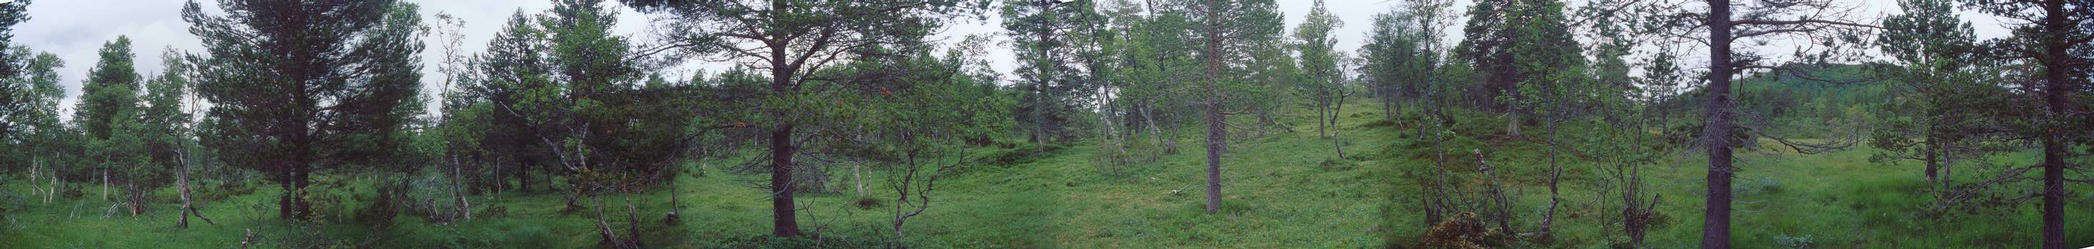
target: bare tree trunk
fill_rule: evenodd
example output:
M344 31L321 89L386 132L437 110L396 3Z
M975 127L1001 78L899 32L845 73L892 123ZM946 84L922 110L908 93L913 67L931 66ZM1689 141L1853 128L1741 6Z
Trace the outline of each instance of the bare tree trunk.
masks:
M1486 163L1485 158L1480 152L1480 150L1472 150L1472 154L1474 155L1479 166L1479 171L1487 176L1490 182L1486 194L1490 195L1492 201L1496 202L1492 211L1496 213L1498 226L1503 233L1510 234L1516 234L1509 224L1513 214L1510 210L1511 204L1505 192L1502 188L1498 177L1494 174L1495 168Z
M1427 200L1426 217L1426 226L1429 227L1441 221L1445 214L1450 208L1447 189L1446 170L1446 156L1445 141L1443 133L1434 133L1434 140L1435 158L1433 168L1435 176L1429 192L1430 196ZM1420 128L1422 138L1422 128Z
M853 184L858 197L865 197L866 195L865 185L862 179L863 178L860 169L863 166L859 164L852 164Z
M63 185L58 176L55 172L49 175L51 182L50 187L45 189L46 192L44 200L44 204L49 204L55 197L56 190L63 187Z
M1141 109L1142 115L1151 130L1151 135L1162 149L1164 154L1176 153L1176 141L1173 137L1167 140L1164 132L1154 117L1152 110L1155 108L1152 101L1143 105L1146 107Z
M1520 128L1520 112L1517 107L1509 107L1507 115L1507 135L1513 137L1519 137L1523 135Z
M496 155L487 157L494 161L484 165L492 172L485 178L494 182L493 187L494 192L492 196L499 196L506 186L507 185L506 180L503 179L504 175L500 171L502 163L501 160L502 156Z
M461 220L471 220L471 208L464 189L465 180L462 169L463 166L455 152L451 156L451 161L454 167L454 178L453 189L454 195L459 205L458 212Z
M798 236L801 232L797 224L793 185L794 185L793 174L794 169L793 158L794 148L791 144L792 125L780 125L771 133L771 159L772 163L771 172L770 190L772 194L774 235L780 237L791 237Z
M603 206L601 202L601 197L591 194L591 197L596 214L596 221L600 235L605 243L611 244L615 248L624 248L623 244L618 239L610 225L608 224L607 219L603 211Z
M670 196L672 208L666 216L666 222L672 224L680 222L680 213L681 209L680 202L680 189L677 184L676 175L672 174L668 183L671 190Z
M529 162L520 158L516 160L517 168L516 176L519 182L518 189L525 193L531 193L531 181L529 175Z
M1211 213L1217 213L1222 200L1221 191L1221 154L1225 152L1227 136L1223 114L1220 110L1218 101L1209 101L1206 112L1207 141L1206 145L1207 155L1207 174L1208 182L1206 190L1207 194L1206 212Z
M2068 66L2065 57L2068 46L2066 36L2072 33L2066 10L2064 0L2042 0L2043 10L2046 15L2042 34L2044 54L2051 56L2039 56L2040 63L2044 66L2046 108L2051 119L2061 119L2067 115L2067 92L2071 80L2067 73ZM2043 236L2043 249L2066 249L2063 222L2064 210L2063 189L2064 183L2062 178L2065 166L2064 157L2068 156L2064 131L2054 128L2048 128L2043 141L2044 172L2043 177L2043 224L2041 229ZM2063 120L2051 120L2047 123L2054 125L2066 122Z
M1329 110L1331 102L1330 100L1331 96L1327 93L1323 93L1324 96L1318 96L1316 109L1317 113L1318 136L1330 136L1328 130L1329 130L1328 123L1324 121L1333 116Z
M1938 168L1938 163L1940 147L1938 146L1937 137L1930 135L1934 133L1930 131L1924 150L1925 177L1928 182L1939 182L1939 178L1937 174Z
M180 208L177 213L179 219L176 225L177 228L186 228L188 225L188 217L192 215L211 224L216 224L209 219L201 214L193 203L191 195L191 189L188 184L188 164L185 156L181 168L177 173L177 186L180 199L182 203Z
M640 242L640 227L641 221L638 215L637 208L631 197L632 193L624 193L625 204L628 209L628 238L622 240L624 245L636 248L642 247Z
M32 155L32 166L29 178L28 177L32 190L31 196L40 195L44 194L43 186L39 183L41 179L40 155Z
M1559 147L1557 143L1558 135L1558 128L1561 122L1552 116L1549 121L1548 140L1547 144L1549 148L1549 176L1548 187L1550 194L1550 203L1544 214L1544 218L1539 228L1539 236L1545 238L1550 236L1553 219L1560 202L1559 185L1562 170L1558 160L1559 156Z
M1222 110L1223 103L1220 77L1223 69L1222 47L1225 39L1221 29L1218 3L1210 1L1204 14L1206 22L1203 35L1208 39L1204 42L1206 71L1205 77L1208 85L1205 91L1204 113L1207 136L1207 200L1206 211L1211 214L1218 212L1222 201L1221 190L1221 154L1225 152L1227 144L1226 117Z
M1731 86L1732 80L1731 45L1732 39L1731 0L1709 0L1710 11L1707 22L1710 34L1710 71L1707 91L1710 95L1702 137L1707 150L1709 166L1706 176L1707 193L1705 197L1705 204L1702 243L1701 247L1705 249L1729 249L1731 244L1730 227L1732 166L1733 154L1730 142L1733 125L1731 118L1732 106Z
M1348 93L1344 93L1343 87L1341 86L1336 99L1336 103L1332 105L1332 113L1328 123L1332 128L1330 132L1335 150L1338 158L1342 160L1346 158L1345 154L1342 148L1342 138L1338 136L1339 131L1341 127L1337 127L1344 101Z

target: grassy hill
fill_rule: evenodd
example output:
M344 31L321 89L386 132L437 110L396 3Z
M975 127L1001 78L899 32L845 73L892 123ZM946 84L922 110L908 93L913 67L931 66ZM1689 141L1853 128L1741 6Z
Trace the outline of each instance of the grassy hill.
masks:
M1425 231L1419 180L1431 174L1433 144L1402 131L1411 124L1385 121L1369 99L1350 105L1339 125L1349 159L1335 159L1331 140L1318 136L1306 110L1287 116L1295 131L1234 140L1224 166L1224 208L1220 214L1203 213L1203 163L1197 136L1177 141L1184 152L1164 156L1152 162L1122 166L1120 174L1102 173L1095 141L1064 145L1040 155L1026 149L979 148L974 157L988 159L940 182L928 212L907 222L908 244L926 248L1302 248L1415 247ZM203 212L218 223L173 229L174 191L162 190L150 214L104 216L107 206L86 183L73 185L82 191L44 204L14 175L0 185L6 217L0 228L0 244L8 248L236 248L252 231L254 248L311 247L388 248L583 248L597 245L593 209L564 215L562 192L507 193L474 197L475 220L441 225L405 215L381 226L356 223L357 196L369 194L367 179L327 179L340 207L313 224L290 224L275 219L276 187L234 184L199 189L211 198ZM1918 212L1930 202L1917 164L1884 165L1867 162L1871 152L1865 148L1809 156L1768 149L1740 154L1735 226L1739 248L2034 248L2039 215L2033 203L1990 213L1924 218ZM628 223L622 203L634 202L647 246L665 248L766 246L877 247L891 238L892 192L877 173L865 175L869 197L861 198L848 187L839 193L802 195L803 227L823 240L769 240L769 202L764 191L752 186L764 176L725 173L723 163L705 162L690 165L695 173L678 177L679 191L659 190L645 194L604 196L614 226L622 228ZM1516 200L1514 228L1532 230L1547 202L1542 148L1537 140L1500 138L1503 121L1485 113L1465 113L1446 149L1458 153L1481 149L1502 172ZM1564 202L1554 241L1519 241L1504 246L1522 248L1605 248L1621 240L1618 203L1592 164L1571 159L1564 176ZM1698 244L1704 162L1689 154L1647 171L1650 187L1663 195L1658 225L1651 233L1651 248L1687 248ZM2094 219L2085 218L2086 205L2068 210L2069 244L2094 245ZM682 222L670 225L662 221L672 194L682 203ZM2067 203L2094 203L2094 188L2076 184ZM1457 179L1476 179L1473 163L1449 164ZM2008 160L2027 160L2030 155L2015 155Z

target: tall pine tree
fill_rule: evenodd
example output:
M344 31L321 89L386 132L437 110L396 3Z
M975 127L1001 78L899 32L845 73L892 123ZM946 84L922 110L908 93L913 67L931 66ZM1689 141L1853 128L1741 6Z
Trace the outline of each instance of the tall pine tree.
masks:
M312 217L307 195L313 174L330 166L353 165L391 157L406 139L401 131L422 108L417 99L421 78L418 54L423 48L417 6L392 0L328 1L218 0L226 15L216 16L206 13L197 1L186 3L181 16L191 24L190 32L200 38L207 54L191 57L197 69L197 92L212 104L208 124L214 132L204 142L222 151L227 163L240 167L260 169L283 187L278 213L283 219L302 220Z

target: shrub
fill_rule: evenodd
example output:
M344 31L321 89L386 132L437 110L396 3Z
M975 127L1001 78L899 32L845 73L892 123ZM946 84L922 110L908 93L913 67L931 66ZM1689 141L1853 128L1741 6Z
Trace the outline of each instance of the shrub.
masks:
M859 197L852 205L861 209L872 209L881 206L882 200L877 198L869 197Z
M1738 196L1751 196L1771 194L1777 194L1781 192L1781 183L1779 179L1770 177L1756 177L1740 185L1738 191Z
M894 242L885 240L878 236L854 236L850 237L814 235L794 237L776 237L764 235L733 238L726 241L703 243L695 248L881 248L891 246Z
M1776 244L1784 248L1793 248L1797 249L1812 248L1816 246L1812 235L1803 235L1799 236L1787 235L1777 235L1773 238L1775 243Z
M1473 212L1461 212L1445 219L1434 225L1428 230L1421 248L1436 249L1476 249L1501 247L1504 236L1500 231L1486 228Z
M1358 163L1354 160L1337 158L1329 158L1331 159L1326 159L1319 163L1319 168L1328 171L1342 171L1351 170L1357 167Z

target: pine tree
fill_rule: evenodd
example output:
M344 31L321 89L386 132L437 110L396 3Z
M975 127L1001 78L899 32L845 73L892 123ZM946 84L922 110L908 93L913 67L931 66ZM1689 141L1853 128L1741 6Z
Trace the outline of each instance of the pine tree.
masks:
M19 53L12 51L17 47L11 43L13 26L28 20L27 7L31 1L27 0L18 0L7 4L0 4L0 51L0 66L0 79L22 79L31 77L33 64L37 58L27 52ZM13 120L17 116L33 116L32 103L37 101L33 87L28 84L17 84L24 81L0 84L0 137L7 137L19 126L26 125Z
M1228 111L1237 108L1259 110L1259 106L1230 106L1243 98L1235 96L1241 93L1263 93L1272 90L1255 88L1246 78L1250 72L1237 66L1242 58L1252 58L1259 40L1276 40L1283 28L1275 2L1268 0L1235 1L1231 0L1198 0L1185 2L1193 29L1193 43L1198 46L1195 53L1204 66L1204 74L1200 77L1201 83L1190 92L1200 97L1195 103L1201 110L1206 139L1206 212L1218 213L1223 198L1221 193L1222 181L1221 168L1222 154L1226 152L1228 135L1226 115L1243 111Z
M83 95L75 110L74 122L85 132L88 155L94 163L91 167L94 175L99 176L103 199L108 199L112 186L123 190L117 194L139 193L132 181L142 180L151 176L151 167L141 167L144 163L144 149L139 98L140 77L133 65L135 54L131 52L131 39L121 36L115 40L104 44L99 53L100 59L90 70L89 77L83 85ZM140 198L126 198L132 213L136 214L143 207ZM131 197L143 197L136 194Z
M550 106L536 102L544 99L533 95L553 88L551 67L547 58L548 42L547 32L529 15L519 11L509 18L506 25L488 44L488 50L475 56L471 64L475 79L462 83L459 103L461 115L473 115L465 118L480 119L481 148L494 154L495 161L514 166L493 166L515 175L521 190L530 191L533 179L531 173L542 170L532 165L548 164L559 155L551 151L556 147L552 142L560 136L548 127L558 124L540 110L534 109Z
M406 140L403 129L419 111L419 59L421 27L416 5L389 0L302 2L255 0L219 0L226 16L209 15L194 0L185 5L182 17L192 25L190 32L200 38L207 53L191 60L197 65L196 89L202 97L212 103L207 124L214 133L205 138L205 143L219 150L227 164L261 170L282 186L284 194L279 202L279 216L285 219L302 220L312 218L307 196L313 175L324 166L365 163L392 157Z
M1343 104L1337 101L1343 93L1345 87L1340 80L1341 71L1338 58L1343 55L1335 49L1336 41L1331 34L1333 30L1342 26L1342 21L1328 11L1322 0L1316 0L1303 22L1296 29L1294 36L1298 43L1296 46L1300 59L1299 67L1306 77L1302 83L1314 99L1319 114L1318 119L1319 135L1325 134L1325 130L1336 130L1332 126L1339 116L1333 109Z
M818 97L850 83L810 76L846 60L876 58L895 55L865 49L878 47L906 51L920 48L922 39L942 25L941 21L947 17L977 14L986 2L951 0L810 1L806 0L751 1L708 1L620 0L645 12L665 14L673 17L666 25L671 29L668 43L677 44L687 52L719 56L741 60L763 73L756 78L768 82L751 94L765 104L757 108L730 111L748 114L746 119L715 123L740 122L767 130L771 193L774 235L784 237L800 236L792 186L799 170L795 158L804 144L796 140L804 136L798 128L804 125L814 125L827 119L822 113L826 102ZM745 18L749 16L766 16L770 18Z
M1018 121L1026 125L1037 150L1044 150L1045 144L1071 136L1068 131L1077 112L1082 111L1094 96L1086 93L1097 89L1097 80L1087 73L1099 70L1084 64L1086 55L1096 48L1089 38L1095 36L1103 16L1094 11L1093 1L1023 0L1008 0L1003 3L1002 15L1007 37L1011 38L1012 50L1018 59L1015 76L1021 80L1018 88L1028 92L1018 107Z
M2041 167L2043 223L2041 228L2043 249L2066 249L2064 225L2066 158L2073 156L2070 148L2087 140L2088 134L2072 132L2094 129L2094 120L2088 112L2094 107L2084 101L2094 87L2086 83L2094 70L2094 27L2094 2L2066 0L1978 0L1964 3L1982 12L2017 20L2007 27L2014 36L1990 42L1987 49L1997 57L2029 61L2040 68L2040 74L2028 78L2039 83L2026 87L2035 94L2028 99L2041 99L2041 113L2013 120L2020 128L2013 132L2021 136L2040 138L2043 162Z

